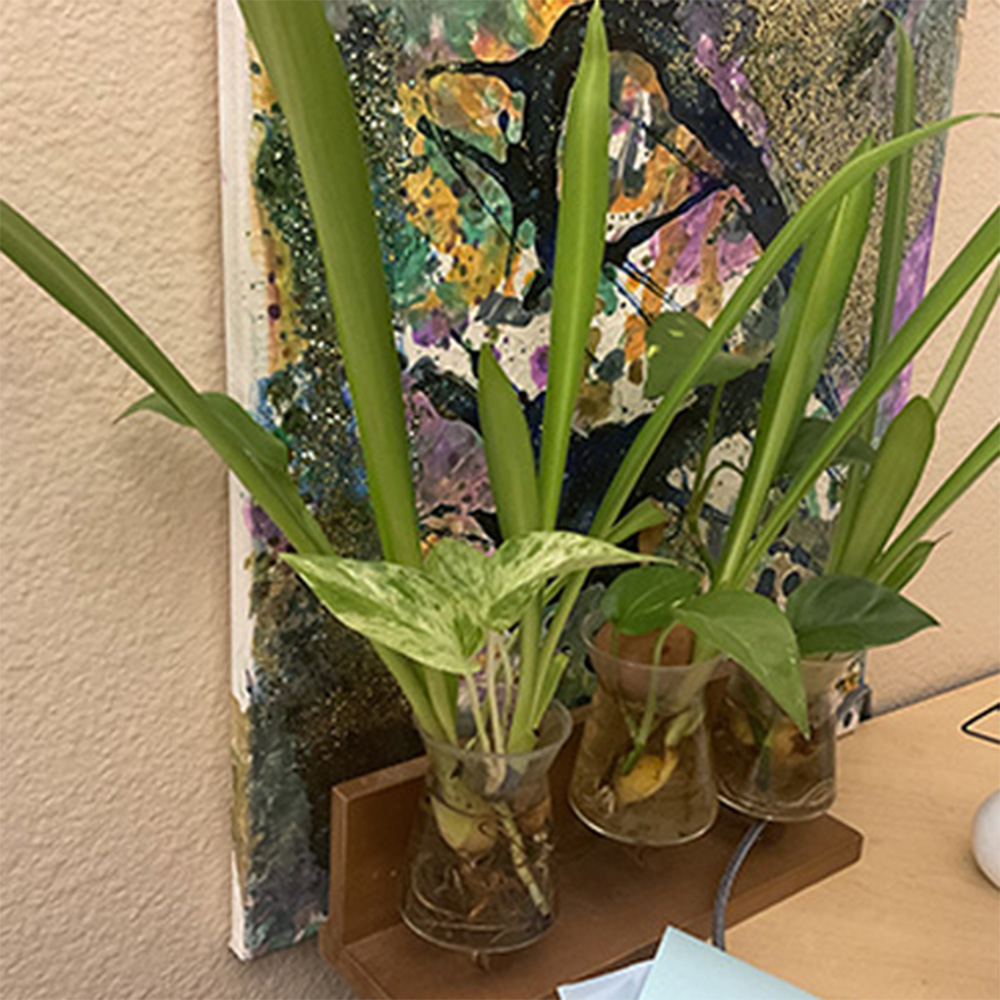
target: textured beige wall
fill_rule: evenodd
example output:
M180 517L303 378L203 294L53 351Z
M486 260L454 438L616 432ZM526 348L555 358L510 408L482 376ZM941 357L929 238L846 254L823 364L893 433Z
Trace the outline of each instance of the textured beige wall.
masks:
M44 998L337 997L346 993L309 945L243 967L226 952L229 905L226 476L197 440L145 417L112 428L111 421L143 388L99 343L4 263L0 262L0 547L0 761L0 995L8 1000ZM217 161L214 13L212 3L7 0L0 6L0 146L3 194L83 261L202 387L222 386L223 364ZM998 661L998 477L993 474L949 521L952 536L914 592L939 614L947 627L875 659L882 700L908 698L983 672ZM996 127L968 128L951 140L935 266L954 251L1000 186ZM1000 29L999 0L972 0L957 107L1000 105L995 55ZM997 416L998 342L995 320L945 429L956 454L966 450Z

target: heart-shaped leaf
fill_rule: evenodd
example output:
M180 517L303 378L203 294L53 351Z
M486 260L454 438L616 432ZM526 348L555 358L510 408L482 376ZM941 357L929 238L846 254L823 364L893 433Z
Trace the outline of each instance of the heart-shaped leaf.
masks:
M802 419L779 469L779 476L793 476L808 462L814 452L821 444L826 434L832 426L832 421L815 417ZM875 460L876 452L863 437L856 435L847 440L831 460L830 465L850 464L855 465L869 465Z
M925 628L939 624L934 618L892 589L862 577L843 575L832 575L814 578L793 591L788 600L786 613L795 631L802 654L847 652L895 643Z
M598 567L635 562L661 561L649 556L633 553L595 538L570 532L535 532L504 542L489 562L491 604L486 619L490 628L501 630L511 627L519 618L523 610L550 578Z
M710 334L709 328L691 313L680 311L660 314L646 331L647 376L644 391L647 399L665 394L684 372L691 360ZM755 355L744 355L720 351L704 367L698 379L698 385L719 385L739 377L759 365L762 359Z
M755 678L803 732L808 732L806 698L795 635L788 620L776 606L761 595L737 591L718 590L690 598L675 608L675 619L693 630L699 638L722 651Z
M666 628L674 619L674 607L697 592L701 580L696 573L678 566L657 565L633 568L619 575L603 595L601 606L606 618L611 621L617 630L628 635L643 635L656 630Z
M468 618L463 602L456 600L453 591L422 570L391 563L354 560L330 556L299 556L285 555L285 559L300 575L330 612L344 624L376 643L389 648L431 668L457 674L473 673L477 665L471 658L481 647L484 640L483 629Z

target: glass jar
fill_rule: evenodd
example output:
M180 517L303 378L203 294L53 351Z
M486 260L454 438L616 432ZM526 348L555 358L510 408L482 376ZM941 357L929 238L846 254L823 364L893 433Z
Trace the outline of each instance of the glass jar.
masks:
M534 750L515 754L490 753L446 743L422 733L429 760L425 794L411 839L408 871L401 914L406 926L425 939L443 947L485 955L516 950L536 941L553 923L556 911L551 862L553 843L549 774L552 763L571 732L571 717L564 706L553 702L542 721ZM459 735L471 731L471 719L459 718Z
M598 629L599 619L591 618L584 622L584 641L597 678L597 689L588 713L571 780L569 798L574 812L588 827L612 839L636 845L661 846L685 843L708 831L718 811L706 726L705 687L716 666L716 660L674 667L625 658L621 645L613 652L614 641L608 626Z
M784 822L809 820L824 814L835 801L837 683L856 654L839 654L826 659L807 659L801 662L811 735L804 736L758 682L735 664L724 693L713 713L711 726L713 754L720 799L733 808L755 818Z

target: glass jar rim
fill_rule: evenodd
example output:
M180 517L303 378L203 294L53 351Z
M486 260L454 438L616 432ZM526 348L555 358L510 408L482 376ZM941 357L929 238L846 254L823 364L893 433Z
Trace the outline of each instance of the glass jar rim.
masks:
M458 759L494 760L509 763L519 762L525 764L556 753L563 746L572 731L573 721L570 711L560 702L553 700L549 705L538 727L538 743L531 750L512 752L487 751L477 747L464 747L430 734L421 727L417 727L426 746L435 752L450 755Z
M595 610L586 615L580 624L580 634L588 654L592 659L596 655L611 660L624 667L634 670L652 673L674 673L678 674L711 664L717 664L722 657L718 653L712 657L686 664L655 664L643 661L629 659L597 645L593 637L608 620L601 611Z

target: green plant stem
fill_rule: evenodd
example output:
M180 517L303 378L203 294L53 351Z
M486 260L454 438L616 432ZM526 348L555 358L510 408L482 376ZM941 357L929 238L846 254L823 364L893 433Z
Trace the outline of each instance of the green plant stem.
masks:
M465 675L464 678L471 711L477 735L483 752L488 754L492 750L488 731L484 719L474 679L471 675Z
M521 619L518 635L518 646L520 657L518 672L517 698L514 707L509 738L510 747L515 753L529 750L535 741L531 723L535 697L544 680L546 661L540 656L539 649L541 626L541 599L536 599L529 605Z
M496 682L497 670L498 644L502 641L495 632L491 631L487 639L486 668L487 702L492 729L495 752L504 753L505 743L503 735L503 725L498 703Z
M622 775L627 775L632 771L645 749L649 738L656 712L658 691L658 675L655 668L659 667L663 646L673 625L669 625L662 629L655 646L651 662L652 668L649 673L649 687L642 717L638 730L633 739L633 747L622 762L621 771Z
M510 658L505 640L501 639L499 643L499 650L505 685L503 709L503 726L505 730L511 724L512 714L512 707L515 691L514 673Z

